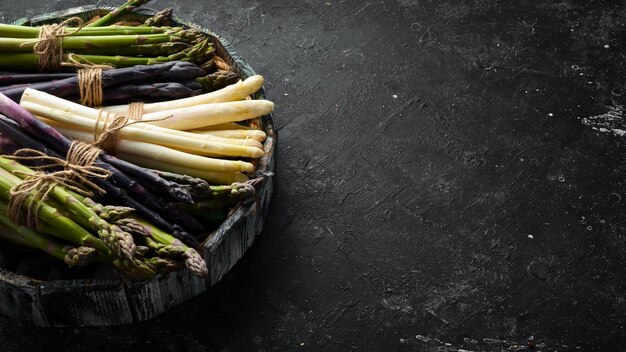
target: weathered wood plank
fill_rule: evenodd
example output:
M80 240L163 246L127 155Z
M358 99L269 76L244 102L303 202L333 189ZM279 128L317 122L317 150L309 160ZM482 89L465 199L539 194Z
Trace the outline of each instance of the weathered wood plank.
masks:
M124 285L121 280L104 280L61 280L42 283L40 294L41 304L51 326L96 326L130 324L134 321L126 295Z
M0 314L12 317L22 321L28 322L38 326L47 326L48 324L39 301L38 293L39 289L39 281L29 279L23 276L1 269L0 270Z
M140 283L130 286L129 291L132 309L134 310L137 321L143 321L152 318L165 312L171 308L189 299L198 295L206 290L206 283L205 279L197 277L187 270L181 270L169 274L161 276L147 283Z

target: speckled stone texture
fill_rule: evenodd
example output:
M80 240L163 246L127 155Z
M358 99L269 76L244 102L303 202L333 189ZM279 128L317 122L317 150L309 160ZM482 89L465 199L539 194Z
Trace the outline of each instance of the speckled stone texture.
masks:
M624 117L626 69L624 49L626 14L623 1L426 1L408 0L368 1L302 0L248 1L154 0L151 8L174 7L178 14L222 34L267 81L267 93L277 104L275 117L279 132L276 189L265 230L241 261L215 288L152 321L128 327L101 328L39 329L0 316L0 340L3 351L464 351L524 350L529 344L542 351L624 351L626 312L626 254ZM0 1L0 21L10 22L18 18L89 3L84 1Z

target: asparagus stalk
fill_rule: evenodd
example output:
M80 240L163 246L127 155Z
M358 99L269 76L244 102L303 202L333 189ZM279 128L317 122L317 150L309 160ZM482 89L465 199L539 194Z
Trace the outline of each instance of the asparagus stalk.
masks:
M198 129L217 124L241 121L265 115L273 111L274 105L271 101L263 100L246 100L240 101L204 104L183 108L150 113L144 114L144 121L159 120L150 123L156 126L182 130ZM170 118L163 120L166 116L171 116Z
M149 2L149 0L128 0L127 2L115 9L99 19L87 25L87 27L98 27L106 25L108 23L112 22L116 19L125 14L131 12L135 9Z
M183 42L167 42L163 43L153 44L135 45L115 48L115 52L117 55L130 56L169 56L180 52L190 47L190 44ZM109 48L92 48L88 49L79 49L73 50L74 54L85 55L110 55L113 51Z
M201 55L200 54L192 55L185 51L166 56L150 57L141 57L110 55L74 55L75 58L82 62L89 62L100 65L111 65L118 68L126 68L139 65L153 65L173 61L187 61L200 64L206 60L206 57L212 55L212 52L208 51ZM0 52L0 67L16 69L27 71L39 71L39 63L37 55L33 53L26 53L4 52Z
M158 163L162 163L164 168L169 164L195 168L212 172L228 173L241 172L251 172L255 170L252 164L234 160L224 160L204 157L179 151L166 147L154 144L136 141L122 139L118 139L117 143L116 152L118 156L126 155L130 154L153 160ZM65 135L73 139L89 142L93 141L93 134L83 131L57 126L57 130L61 131Z
M70 267L77 266L84 266L95 258L95 248L81 246L75 247L63 245L53 239L32 230L25 226L21 226L14 223L7 217L7 206L5 202L0 202L0 235L0 239L10 242L17 245L39 249L64 262Z
M193 97L158 103L144 104L143 109L144 113L148 114L165 110L170 110L205 104L226 102L243 100L243 99L259 90L262 86L264 82L263 76L258 75L250 77L243 81L228 86L219 90L213 92L200 95ZM103 108L104 110L117 113L127 113L128 109L128 105L119 105L115 106L108 106Z
M209 212L213 210L221 210L230 208L242 201L254 195L255 191L254 185L260 179L256 179L241 183L234 183L230 185L216 186L211 186L209 192L203 193L204 199L198 199L194 204L180 204L181 208L197 216L205 212Z
M135 85L128 85L120 86L104 89L102 97L103 104L110 104L133 101L144 100L153 100L174 99L202 94L203 92L202 87L198 85L195 90L187 85L177 82L157 82L151 83ZM74 102L80 102L80 96L75 95L66 98Z
M223 88L230 85L237 83L239 80L239 76L237 73L230 71L219 71L214 73L213 73L206 76L197 78L196 80L203 88L205 92L212 92Z
M114 35L134 35L157 34L164 33L171 34L176 33L183 29L182 27L154 26L124 26L113 25L96 28L90 27L67 27L64 34L71 36L88 36L103 35L107 36ZM41 28L37 27L22 26L5 24L0 24L0 37L7 38L37 38Z
M195 44L200 37L195 31L181 29L174 33L162 33L139 35L100 35L78 36L67 36L61 37L62 47L66 50L100 48L112 48L111 52L115 53L115 48L127 46L138 45L156 44L170 42L183 42ZM32 51L36 42L29 38L0 38L0 51L9 52L27 52Z
M222 130L192 130L193 133L209 135L217 137L228 138L247 139L251 139L263 142L267 137L266 133L260 130L256 130L250 129L251 130L239 129L235 129L231 130L226 129Z
M75 75L74 73L36 73L28 74L30 73L10 72L0 72L0 86L4 87L17 84L31 83L56 80L63 79L71 77Z
M230 130L253 130L255 129L249 126L243 125L237 123L231 122L232 123L227 123L209 126L205 128L201 129L197 129L189 130L189 132L202 134L207 131Z
M173 164L169 164L154 160L154 159L131 154L122 153L118 151L118 156L123 159L147 168L157 169L174 173L188 175L206 180L216 184L230 184L234 182L244 182L248 180L248 178L244 173L219 172L207 171L203 169L192 168Z

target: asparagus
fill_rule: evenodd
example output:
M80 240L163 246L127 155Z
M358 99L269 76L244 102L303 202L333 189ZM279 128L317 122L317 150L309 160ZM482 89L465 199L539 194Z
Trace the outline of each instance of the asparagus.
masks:
M169 195L172 199L188 203L193 202L190 192L186 187L179 185L160 176L152 170L143 168L131 163L102 152L100 156L104 162L105 162L137 180L142 185L151 191L156 193Z
M10 242L17 245L35 248L39 249L66 263L69 267L78 266L84 266L95 258L95 248L82 246L74 247L61 244L53 239L34 231L27 227L18 225L12 222L7 216L7 204L1 201L0 206L0 224L2 228L0 231L0 239Z
M7 72L0 72L0 86L4 87L17 84L31 83L56 80L63 79L71 77L75 75L74 73L33 73Z
M106 206L97 203L90 199L59 187L54 187L51 191L52 197L61 204L69 209L73 215L80 217L87 226L98 233L107 244L114 235L130 243L134 247L133 239L130 231L126 231L130 218L120 216L128 215L130 210L125 208ZM166 272L177 268L181 265L168 259L158 258L134 258L137 249L123 246L118 249L113 247L113 253L124 260L120 263L127 269L136 270L142 270L148 273L147 269L156 272ZM24 174L33 173L30 169L11 160L0 157L0 171L20 172ZM188 265L194 264L190 268L200 274L204 274L198 268L197 259L199 255L193 250L179 244L179 253L184 250L184 254L180 259L185 259ZM131 231L135 234L139 233L140 237L153 236L154 231L159 232L149 224L144 222L139 232L136 227ZM160 232L160 240L170 246L179 243L166 233ZM4 177L7 182L14 181L15 176ZM81 254L74 250L73 255ZM103 219L105 215L110 223ZM162 248L158 253L164 254ZM189 261L190 257L193 261Z
M131 83L144 82L147 80L158 79L164 81L186 80L195 78L204 74L204 71L191 62L175 61L158 64L127 67L103 71L102 76L103 87L105 90L109 87L118 86ZM51 82L41 82L32 84L28 87L49 93L59 97L64 97L74 95L79 93L79 85L77 76L75 74L71 77ZM17 102L21 97L24 91L27 87L19 87L13 89L1 91L5 95ZM2 57L0 53L0 62Z
M198 95L203 93L202 87L198 85L197 89L193 89L182 83L176 82L162 82L158 83L152 83L136 85L127 85L114 87L103 90L103 105L126 103L139 100L152 100L175 99ZM80 102L80 97L75 95L66 98L74 102Z
M212 45L207 39L192 47L177 53L166 56L148 57L120 56L114 54L115 49L112 49L112 55L90 55L86 54L73 56L80 62L88 62L101 65L111 65L118 68L130 67L138 65L153 65L173 61L187 61L199 64L203 63L214 55ZM23 52L4 52L0 51L0 67L11 67L9 68L30 71L39 71L39 60L36 54Z
M197 201L192 204L181 205L182 209L187 211L196 210L193 214L206 211L231 208L240 202L254 195L255 191L253 184L261 179L255 179L242 183L234 183L228 186L210 186L210 190L204 193L202 198L199 197Z
M97 27L105 25L113 21L123 15L127 13L131 12L138 7L146 4L150 0L128 0L127 2L115 9L99 19L87 25L87 27Z
M158 203L155 196L150 195L145 198L145 204L141 204L133 199L126 196L122 190L102 180L94 179L94 183L100 187L106 190L108 195L112 195L117 199L122 199L125 204L135 207L143 214L150 214L151 210L145 207L146 204L153 209L158 209L161 214L167 214L170 219L185 224L185 228L194 233L201 234L206 234L206 229L197 221L188 215L181 212L177 209L171 209ZM49 155L54 157L61 158L61 156L55 152L49 150L40 143L25 135L20 136L17 132L15 128L7 128L8 123L4 121L0 114L0 130L5 134L3 141L7 140L6 132L11 133L11 136L22 142L29 143L23 146L33 149L42 151L46 150ZM16 147L14 143L7 146L3 144L2 148L6 151L13 153L19 146ZM152 173L148 174L149 170L145 170L147 175L154 175L153 180L158 179L158 175ZM149 218L153 219L159 215L148 215ZM133 171L138 172L140 168L135 166ZM164 224L164 221L156 220L160 225ZM122 164L129 164L117 159ZM167 206L167 201L162 203ZM160 179L171 184L173 183Z
M192 44L197 44L201 37L196 30L181 29L176 30L178 31L151 34L111 35L95 35L67 36L61 37L63 50L102 48L112 48L111 52L115 52L116 48L125 46L155 44L170 42L184 42ZM25 52L32 51L36 42L29 38L0 38L0 51L9 52Z
M160 103L144 104L144 113L150 113L167 110L189 107L201 104L217 103L241 100L254 93L260 89L265 81L261 75L256 75L247 78L243 81L226 87L217 91L193 97ZM125 105L119 105L117 106L110 106L104 107L104 110L119 113L126 113L129 107Z
M96 237L54 208L43 201L38 204L38 210L37 214L40 220L51 226L55 229L54 233L62 239L81 246L92 247L106 256L112 257L112 253L108 247L101 239ZM154 276L154 272L144 264L135 260L124 260L115 258L112 263L129 277L140 279L148 278ZM0 197L8 201L10 189L21 182L21 179L0 167ZM30 202L34 201L34 195L29 195L26 202Z
M196 82L202 85L205 92L210 92L218 90L235 83L239 80L239 76L237 73L229 71L219 71L203 77L196 78Z
M157 27L170 24L172 21L173 8L167 8L165 9L160 11L155 14L154 16L147 19L142 26L157 26Z
M164 33L171 34L179 32L183 27L153 26L124 26L112 25L94 28L95 27L66 27L65 34L69 36L92 36L101 35L105 36L116 35L133 35L160 34ZM37 38L40 32L41 27L17 26L19 25L0 24L0 37L7 38Z
M31 114L20 106L0 93L0 112L19 124L22 129L32 135L37 137L57 150L65 152L69 149L71 142L57 131L36 118ZM125 205L134 208L137 212L156 225L165 229L192 246L198 245L198 241L192 236L187 233L180 225L167 223L159 214L145 206L140 202L130 197L121 189L116 187L109 182L95 180L99 186L103 188L109 196L113 196ZM111 178L114 180L124 181L128 178L110 165L101 161L101 156L97 165L102 167L112 172ZM142 194L139 189L140 185L131 181L129 185L127 181L119 184L135 190L134 194ZM142 189L144 197L149 195L145 189Z

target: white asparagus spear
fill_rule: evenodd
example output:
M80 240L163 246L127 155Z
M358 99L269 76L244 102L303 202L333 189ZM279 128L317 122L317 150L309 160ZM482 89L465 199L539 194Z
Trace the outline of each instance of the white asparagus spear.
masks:
M255 75L244 80L216 91L192 97L163 102L144 104L143 109L144 113L148 113L175 109L197 105L222 102L236 101L241 100L259 90L263 85L264 81L263 77L259 75ZM103 108L104 110L122 114L128 113L128 105L118 105L116 106L108 106Z
M218 137L226 138L231 139L253 139L262 142L267 138L265 132L258 130L250 130L236 129L234 130L192 130L191 132L198 134L205 135L210 135Z
M177 165L169 164L162 164L151 159L132 154L118 153L118 157L129 162L148 168L157 169L164 171L201 178L213 184L231 184L235 182L244 182L248 180L248 178L245 174L239 173L226 173L214 172L197 169L189 168Z
M249 126L245 126L237 123L231 122L232 123L227 123L208 126L206 128L193 130L189 130L189 132L195 132L199 130L232 130L236 129L249 130L258 130L255 128L253 128Z
M150 123L151 125L180 130L198 129L216 124L241 121L265 115L273 111L274 107L274 103L266 100L246 100L242 101L228 102L198 105L176 109L154 112L143 115L143 120ZM151 120L160 120L158 121L149 121Z

